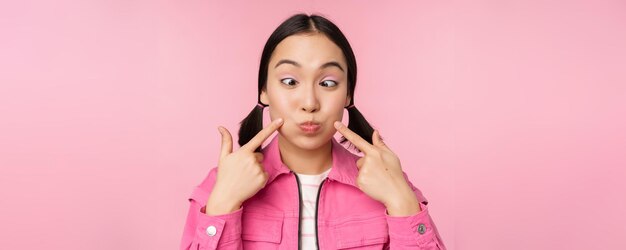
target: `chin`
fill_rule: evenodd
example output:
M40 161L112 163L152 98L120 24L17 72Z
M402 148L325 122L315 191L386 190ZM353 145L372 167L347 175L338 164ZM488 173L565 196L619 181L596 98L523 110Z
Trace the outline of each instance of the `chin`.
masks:
M303 149L312 150L319 148L325 145L331 139L332 135L328 135L322 131L320 133L313 135L306 135L297 131L289 136L282 135L283 137L299 148Z

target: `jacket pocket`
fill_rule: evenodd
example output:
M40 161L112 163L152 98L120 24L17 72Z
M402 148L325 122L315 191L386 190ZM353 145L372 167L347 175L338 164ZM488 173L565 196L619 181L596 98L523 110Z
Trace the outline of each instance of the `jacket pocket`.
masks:
M276 245L282 241L282 233L284 218L284 214L282 211L278 211L249 207L244 207L244 210L242 214L242 239L244 242L256 247L265 246L263 243L272 243L267 246ZM259 242L260 244L252 244L254 242Z
M336 239L336 248L339 249L353 248L362 249L382 249L384 245L389 242L388 227L385 215L380 213L376 213L372 215L363 215L350 218L346 220L340 221L335 225L334 231Z

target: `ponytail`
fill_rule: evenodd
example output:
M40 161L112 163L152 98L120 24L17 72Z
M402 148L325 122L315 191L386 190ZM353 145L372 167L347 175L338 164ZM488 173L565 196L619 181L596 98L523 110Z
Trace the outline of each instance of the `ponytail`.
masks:
M348 128L357 134L365 140L371 144L373 143L372 138L373 132L374 130L369 123L358 109L353 105L351 105L347 108L349 116ZM348 148L353 147L358 153L362 152L351 143L343 136L341 136L340 141L341 144L348 142Z
M240 128L238 134L238 143L241 147L246 144L263 129L263 109L267 106L259 102L247 116L247 117L243 119L240 123ZM255 152L260 152L261 146L255 149Z

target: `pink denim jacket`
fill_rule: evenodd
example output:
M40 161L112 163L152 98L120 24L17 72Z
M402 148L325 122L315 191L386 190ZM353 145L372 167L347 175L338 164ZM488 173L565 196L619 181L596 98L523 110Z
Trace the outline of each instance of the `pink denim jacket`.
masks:
M205 206L216 179L217 167L212 168L202 183L194 189L189 198L190 205L182 238L180 249L298 249L299 243L300 194L297 176L282 162L278 145L278 136L275 136L267 146L261 150L264 156L262 164L269 176L265 187L243 203L239 210L224 215L210 216L204 213ZM404 175L420 202L421 211L413 215L398 217L388 215L384 205L368 196L357 187L356 182L358 171L356 163L359 157L349 151L332 137L332 168L327 177L320 185L316 215L317 239L318 249L425 249L441 250L446 248L428 211L428 202L419 190Z

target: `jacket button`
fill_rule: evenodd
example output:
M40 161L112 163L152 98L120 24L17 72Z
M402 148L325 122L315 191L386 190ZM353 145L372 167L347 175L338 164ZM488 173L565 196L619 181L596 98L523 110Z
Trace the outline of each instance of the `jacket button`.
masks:
M210 226L206 228L206 234L209 236L213 236L215 235L217 230L215 226Z
M426 228L424 224L422 223L421 222L418 226L418 230L419 234L424 234L426 230Z

